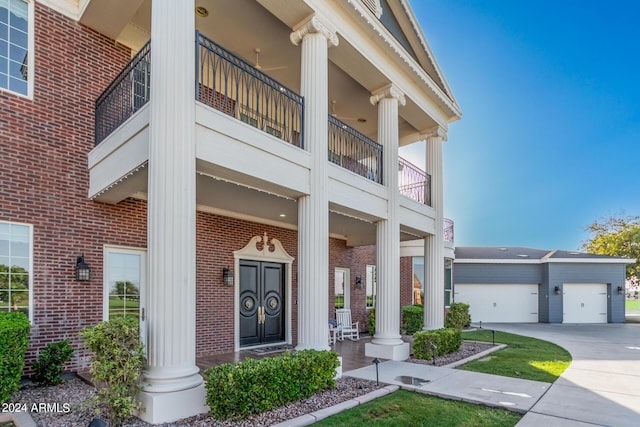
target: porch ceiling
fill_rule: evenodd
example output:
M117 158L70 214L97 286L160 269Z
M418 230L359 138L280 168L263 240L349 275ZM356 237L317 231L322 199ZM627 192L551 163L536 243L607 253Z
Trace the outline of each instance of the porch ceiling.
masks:
M295 91L300 92L300 70L301 56L300 47L294 45L288 40L292 27L314 12L303 0L236 1L220 0L196 0L196 5L205 7L210 14L205 18L196 16L196 27L205 35L252 64L256 63L255 49L260 48L259 62L263 71ZM370 93L390 83L388 78L358 49L341 38L339 46L329 49L329 89L328 110L332 113L332 101L335 101L335 112L340 119L373 139L377 139L377 108L369 104ZM133 13L131 4L121 12L112 29L105 33L112 35L119 26L121 31L114 38L137 51L150 37L151 17L151 0L136 0L137 10ZM401 107L399 121L401 144L413 142L419 139L419 130L429 129L437 124L413 102L408 102L405 107ZM103 0L92 0L89 6L99 12ZM83 21L92 22L91 13L83 17ZM93 26L100 27L98 21Z

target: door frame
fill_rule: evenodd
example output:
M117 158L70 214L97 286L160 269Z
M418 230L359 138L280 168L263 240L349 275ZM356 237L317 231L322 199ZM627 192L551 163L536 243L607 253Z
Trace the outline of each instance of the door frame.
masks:
M240 282L240 260L263 261L283 264L285 269L285 294L284 299L286 306L283 314L285 317L285 344L292 344L291 324L292 308L291 300L292 290L292 265L295 258L289 255L278 239L272 238L268 238L266 231L262 236L255 236L241 249L233 252L234 256L234 267L233 271L234 277L234 351L238 351L253 348L260 347L260 345L249 347L240 347ZM263 249L258 249L259 243ZM265 346L275 345L270 343Z
M344 304L343 308L347 308L351 309L350 292L350 269L345 267L335 267L334 272L334 291L335 289L335 274L342 271L344 279L343 288L344 294ZM334 315L335 313L335 302L334 304Z
M140 255L140 279L139 300L140 316L139 318L140 338L146 353L147 345L147 333L146 312L147 282L147 249L143 248L105 244L103 247L103 320L109 320L109 285L108 281L109 265L109 253L120 253L136 255Z

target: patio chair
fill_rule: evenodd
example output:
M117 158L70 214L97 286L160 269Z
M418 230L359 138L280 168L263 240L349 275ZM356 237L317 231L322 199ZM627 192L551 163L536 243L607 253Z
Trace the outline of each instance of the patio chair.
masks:
M359 322L351 322L351 309L336 309L336 319L339 325L341 326L339 332L339 339L344 341L344 338L349 338L354 341L359 340Z
M334 344L335 344L340 330L340 325L336 320L330 319L328 320L329 332L329 345Z

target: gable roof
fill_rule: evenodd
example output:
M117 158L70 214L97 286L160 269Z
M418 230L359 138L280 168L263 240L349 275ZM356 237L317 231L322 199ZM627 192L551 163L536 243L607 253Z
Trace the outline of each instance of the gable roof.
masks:
M617 263L626 264L635 263L634 259L573 251L559 250L550 250L521 247L455 247L455 263L505 263L524 264L561 263Z
M372 13L389 33L421 67L452 102L457 106L457 102L444 76L426 39L408 0L361 0L368 11Z

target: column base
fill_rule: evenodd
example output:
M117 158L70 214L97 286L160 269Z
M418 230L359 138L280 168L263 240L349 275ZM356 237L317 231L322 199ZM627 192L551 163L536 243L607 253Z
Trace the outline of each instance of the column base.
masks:
M409 343L404 343L397 345L385 345L370 343L365 343L365 356L370 357L393 360L396 361L403 361L408 359L410 354L410 348Z
M138 395L138 399L141 403L143 409L139 412L138 417L144 421L153 424L157 424L171 422L208 412L209 409L205 402L206 393L204 384L201 384L194 388L172 392L165 392L161 393L141 391Z
M339 379L342 378L343 374L343 368L342 357L340 356L339 355L338 360L340 364L336 369L335 372L335 379Z

